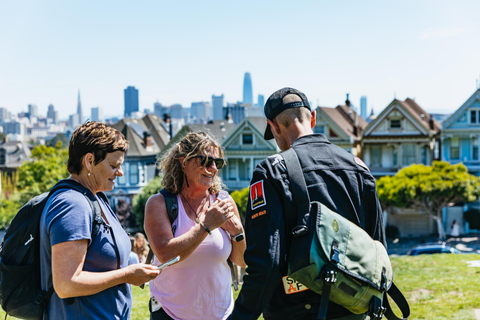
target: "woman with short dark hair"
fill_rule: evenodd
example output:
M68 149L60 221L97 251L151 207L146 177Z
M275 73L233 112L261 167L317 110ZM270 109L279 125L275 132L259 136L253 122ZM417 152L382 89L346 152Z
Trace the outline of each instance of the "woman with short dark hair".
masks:
M40 254L42 289L46 291L53 286L54 291L43 319L129 319L132 307L131 284L140 285L155 278L159 273L158 268L144 264L135 264L128 266L128 261L131 245L129 238L102 193L113 190L116 178L124 175L121 166L124 160L124 155L128 148L128 142L120 132L104 124L96 122L87 122L75 130L71 138L69 148L68 170L71 174L70 179L79 184L83 192L67 188L58 190L51 195L44 208L40 224ZM101 212L98 233L93 234L94 210L85 195L92 197L99 206Z

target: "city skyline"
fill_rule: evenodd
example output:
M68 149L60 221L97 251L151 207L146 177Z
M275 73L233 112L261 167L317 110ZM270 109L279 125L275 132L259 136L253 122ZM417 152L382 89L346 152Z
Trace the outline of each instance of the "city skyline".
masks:
M326 1L298 1L293 5L288 1L225 3L220 1L168 3L149 1L142 3L120 3L109 0L100 3L89 0L81 3L61 3L51 0L40 2L28 0L22 3L6 2L0 6L0 106L16 113L28 111L28 105L37 105L39 115L46 115L48 106L54 105L62 120L75 113L77 106L77 91L81 90L82 106L86 117L92 107L102 107L105 116L122 115L124 103L123 90L130 85L139 89L139 110L152 109L156 100L165 105L179 104L188 108L192 102L211 102L212 95L223 95L225 103L242 101L244 72L251 72L254 96L261 93L266 98L280 87L291 86L302 90L314 105L332 107L344 103L347 92L354 106L359 108L362 95L367 97L367 115L373 108L376 115L395 98L401 100L412 98L428 112L450 113L462 105L477 88L480 75L480 44L477 39L480 27L476 14L480 8L480 3L473 1L458 2L429 0L418 2L409 0L399 3L345 1L341 3Z

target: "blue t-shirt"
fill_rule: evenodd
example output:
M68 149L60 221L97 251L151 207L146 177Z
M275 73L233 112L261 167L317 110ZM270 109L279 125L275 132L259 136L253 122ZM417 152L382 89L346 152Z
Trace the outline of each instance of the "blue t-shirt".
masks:
M90 243L92 228L92 211L88 200L79 192L69 189L64 189L58 191L51 196L47 202L43 212L40 224L40 256L42 289L47 290L52 286L51 251L51 246L64 242L85 239L90 239L83 268L84 271L95 272L103 272L117 269L117 257L112 236L113 231L120 257L120 268L127 267L131 244L129 238L110 207L102 198L98 197L100 206L109 223L109 227L102 225L94 242ZM122 284L110 288L96 294L88 296L75 297L72 304L68 304L66 299L62 300L53 292L45 319L76 319L80 320L87 319L129 319L132 305L131 286L127 284Z

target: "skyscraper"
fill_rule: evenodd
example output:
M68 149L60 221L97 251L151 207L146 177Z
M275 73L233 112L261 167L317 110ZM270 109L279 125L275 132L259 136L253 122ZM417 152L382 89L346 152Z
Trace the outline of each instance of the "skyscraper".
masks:
M203 102L192 102L191 105L191 116L195 119L195 123L207 123L207 122L210 118L209 110L210 108L210 104L209 102L205 102L201 101Z
M253 105L253 92L252 85L251 76L249 72L246 72L244 76L243 95L243 103L246 104Z
M367 98L366 96L362 96L360 100L360 115L363 119L367 119Z
M47 115L47 119L50 119L55 125L58 121L58 111L56 111L55 112L54 107L51 103L48 107Z
M257 101L258 107L259 107L263 108L265 103L265 100L264 95L259 94L258 97Z
M78 98L77 111L79 124L82 124L83 122L83 114L80 95L80 89L78 92Z
M154 103L154 114L155 114L160 117L163 118L163 113L162 111L163 107L161 103L157 101L157 102Z
M37 105L31 104L29 104L28 107L29 118L31 119L37 117L38 115L38 109Z
M212 95L212 100L213 116L213 120L222 120L224 117L224 110L223 112L224 106L224 96L223 94L218 96Z
M91 108L91 120L94 121L102 122L104 121L103 110L101 107L95 107Z
M124 99L125 103L124 116L127 117L131 116L133 112L138 112L139 110L139 98L138 91L135 87L131 86L128 86L124 91Z

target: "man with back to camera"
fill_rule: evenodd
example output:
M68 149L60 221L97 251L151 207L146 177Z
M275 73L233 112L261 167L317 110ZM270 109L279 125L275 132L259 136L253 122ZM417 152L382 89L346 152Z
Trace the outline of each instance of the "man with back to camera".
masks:
M247 272L232 315L233 320L257 319L262 312L265 320L302 319L317 319L321 296L300 285L294 287L298 290L292 290L291 279L281 279L287 276L287 265L286 258L291 239L291 232L286 229L285 213L297 211L289 186L285 163L282 157L278 154L267 158L257 165L251 181L249 200L247 206L245 226L247 245L245 260L247 264ZM264 136L266 140L275 139L282 152L292 147L296 151L303 171L311 201L319 201L361 227L374 239L386 244L382 218L382 212L376 191L375 180L364 163L358 158L341 148L330 143L323 134L314 134L312 129L315 125L316 111L312 110L305 94L295 89L286 87L276 91L270 96L265 105L264 110L268 123ZM370 319L365 315L354 315L344 308L330 301L327 315L327 319L350 320Z

